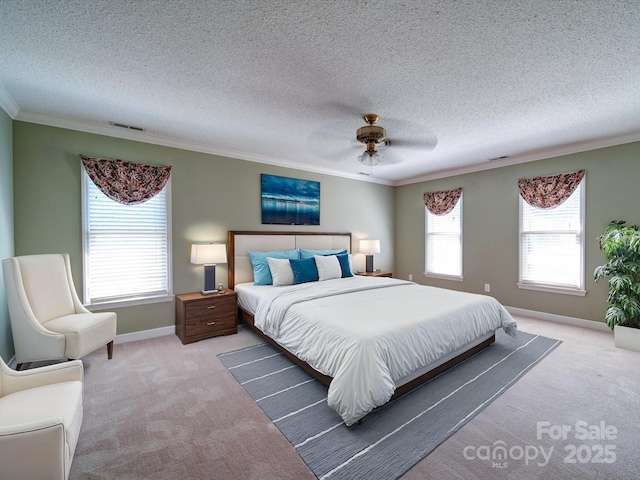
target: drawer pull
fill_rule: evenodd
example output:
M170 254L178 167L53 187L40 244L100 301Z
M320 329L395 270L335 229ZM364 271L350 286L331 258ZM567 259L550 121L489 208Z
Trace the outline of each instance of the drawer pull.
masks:
M213 306L209 306L206 308L211 309L215 309L216 307L216 305L211 305Z
M215 325L217 323L214 321L210 322L207 322L207 326Z

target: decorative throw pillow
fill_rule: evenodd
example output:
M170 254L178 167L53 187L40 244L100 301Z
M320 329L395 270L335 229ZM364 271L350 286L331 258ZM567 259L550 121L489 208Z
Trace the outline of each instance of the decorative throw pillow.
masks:
M339 261L336 255L332 255L324 256L316 255L314 257L318 273L319 281L341 278L342 276L342 269Z
M353 277L352 269L351 266L350 255L344 254L336 255L337 260L338 259L341 270L341 277L344 278L349 277Z
M267 257L267 260L273 281L273 286L281 286L292 285L294 282L294 276L289 259L284 259Z
M267 261L267 257L274 258L296 259L300 258L298 249L291 250L266 252L261 252L249 251L248 254L253 268L254 284L257 285L271 285L273 282L270 270Z
M309 258L305 259L289 259L294 276L294 284L298 284L307 282L318 281L318 272L314 258Z
M332 255L341 254L346 254L348 250L344 249L323 250L303 249L299 249L300 253L300 257L299 258L303 259L308 258L312 258L317 255L320 256Z

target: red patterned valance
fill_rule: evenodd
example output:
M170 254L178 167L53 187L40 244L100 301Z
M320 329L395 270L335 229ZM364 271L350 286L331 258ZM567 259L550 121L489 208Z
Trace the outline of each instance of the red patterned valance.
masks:
M444 215L449 213L456 205L462 193L462 187L451 190L431 192L425 192L423 196L425 205L430 212L435 215Z
M519 178L518 183L520 194L525 201L531 206L542 209L551 209L557 207L570 197L580 183L584 176L585 170L583 169L576 172L543 177L536 177L527 179Z
M171 166L160 166L137 164L121 160L114 160L91 157L80 155L88 176L103 193L113 200L121 204L130 205L142 203L152 198L164 188L170 176Z

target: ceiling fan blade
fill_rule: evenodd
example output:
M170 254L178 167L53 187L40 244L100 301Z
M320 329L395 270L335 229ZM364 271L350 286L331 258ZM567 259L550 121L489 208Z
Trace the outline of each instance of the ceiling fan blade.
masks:
M408 121L395 118L386 118L382 117L378 123L386 129L391 143L391 147L406 148L412 148L416 150L428 151L432 150L437 146L438 140L436 135L423 124L412 121Z
M333 120L322 124L309 135L307 139L309 150L319 157L325 159L333 161L342 161L353 160L366 149L365 145L357 141L355 133L357 129L364 122L356 120Z
M410 140L404 139L399 139L393 138L389 139L391 143L388 148L409 149L424 151L431 151L436 148L438 141L434 134L429 137L431 138L426 138L427 136L420 138Z
M335 143L330 145L315 145L312 150L317 156L326 160L341 162L352 160L355 161L359 153L359 150L352 147L339 148L335 148Z
M407 158L401 151L395 150L391 147L386 147L388 148L378 150L382 157L382 160L379 166L391 165L398 164L404 162Z

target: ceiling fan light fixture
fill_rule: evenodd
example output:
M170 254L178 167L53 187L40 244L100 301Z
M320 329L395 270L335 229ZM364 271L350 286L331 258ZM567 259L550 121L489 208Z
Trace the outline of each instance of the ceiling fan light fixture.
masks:
M363 154L358 157L358 161L364 165L369 166L375 166L379 165L382 161L382 155L374 149L372 150L366 149Z

